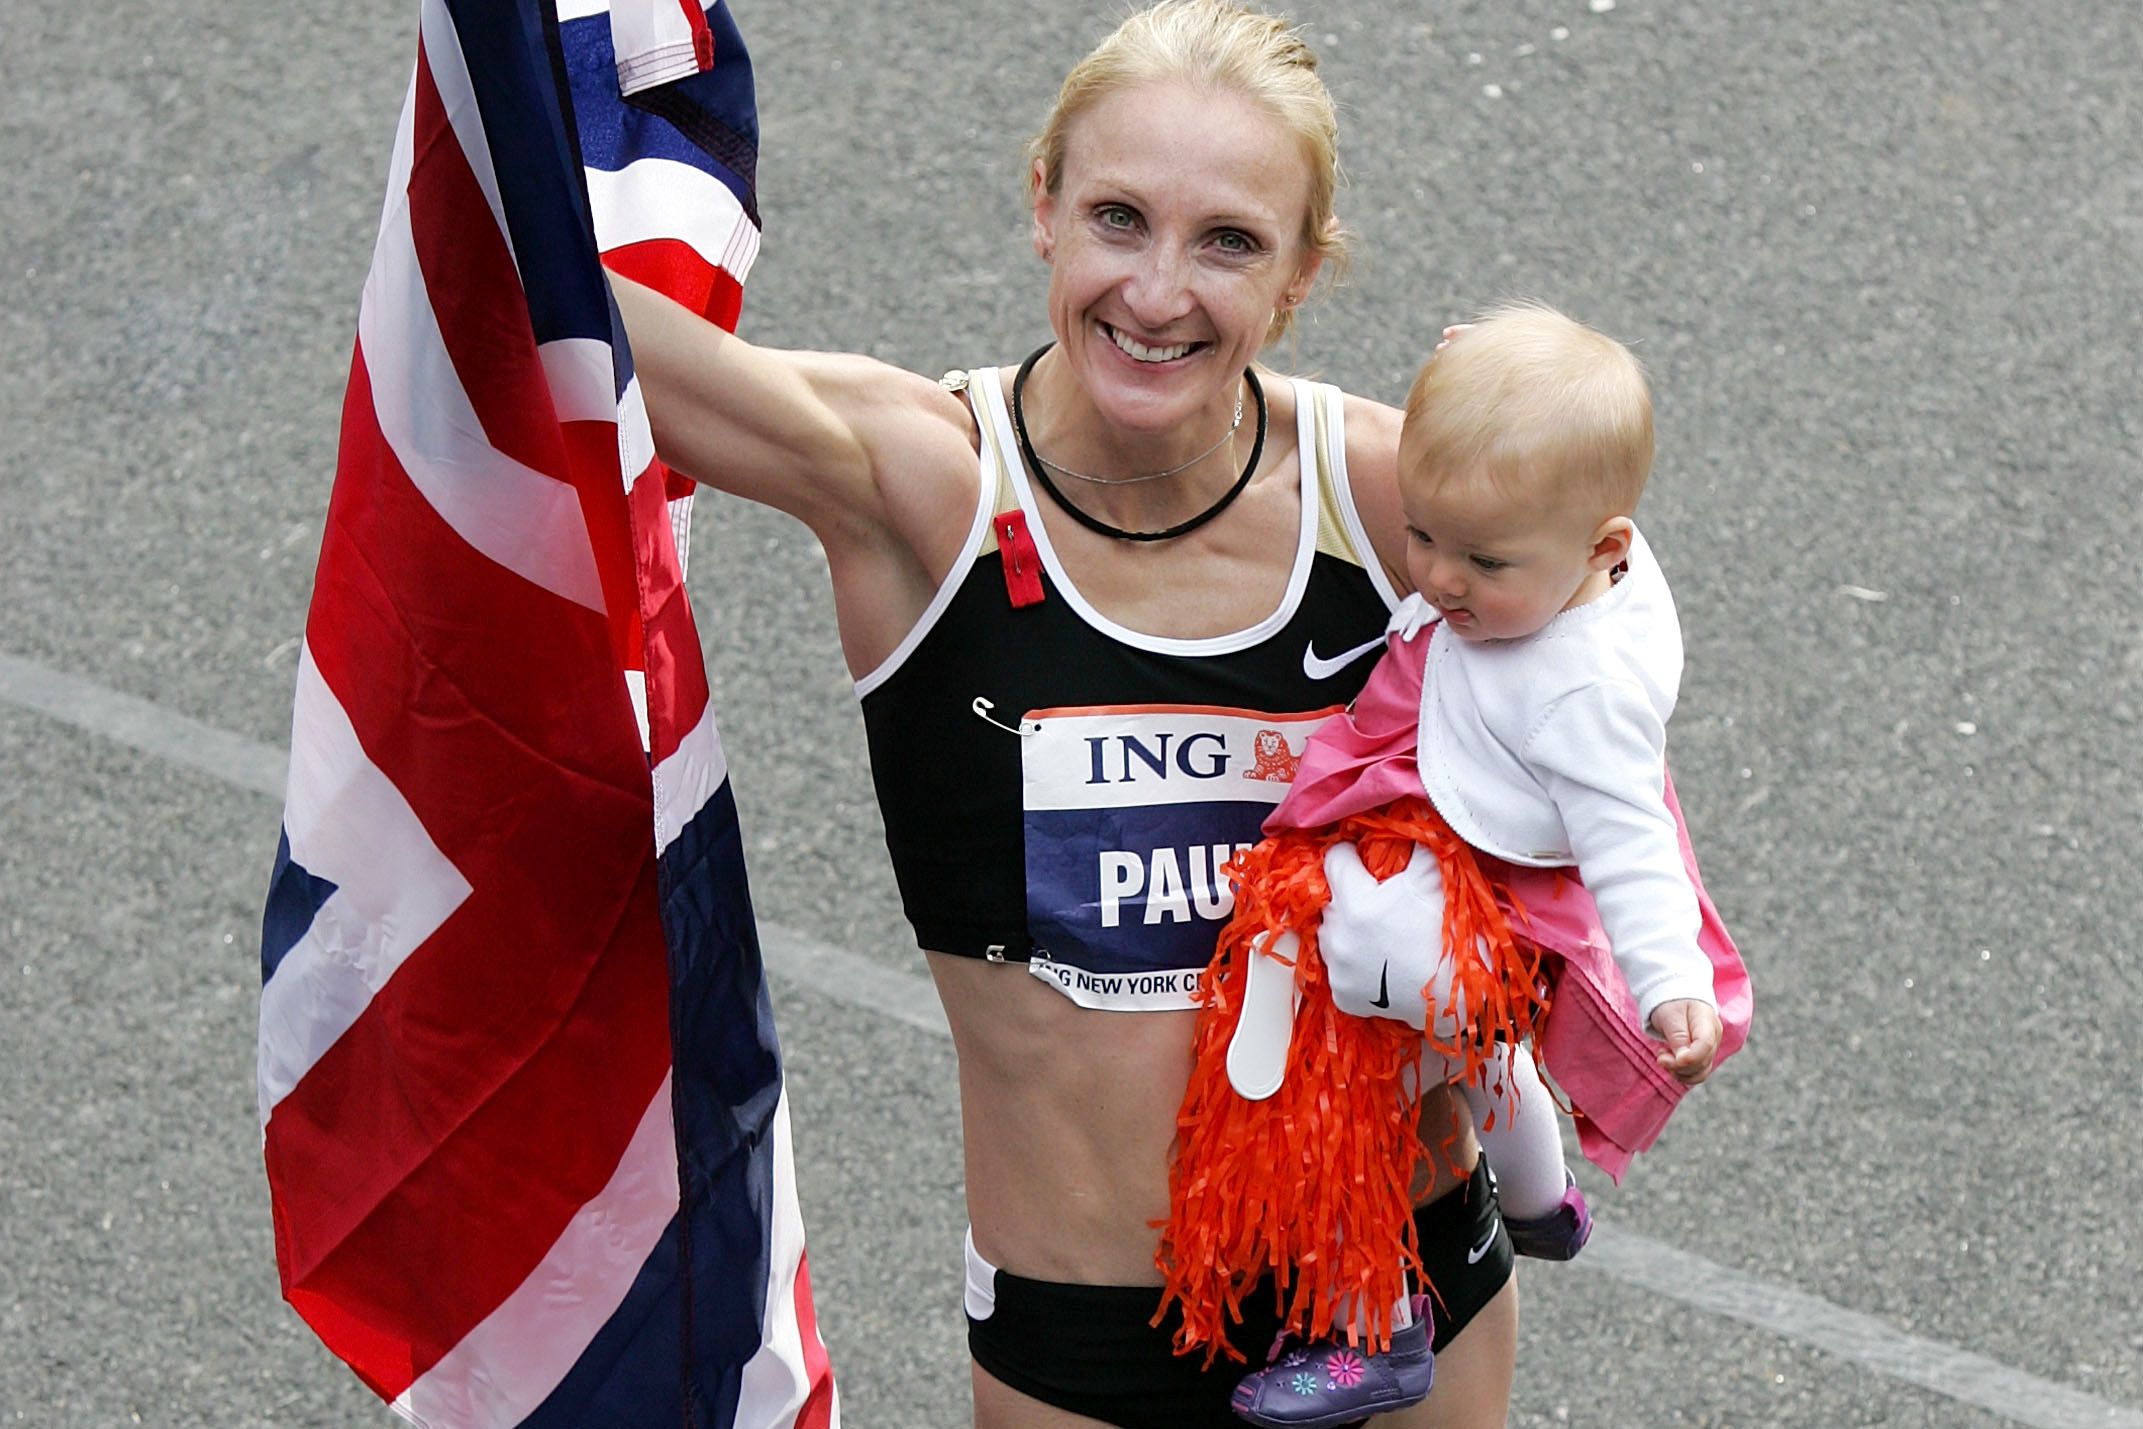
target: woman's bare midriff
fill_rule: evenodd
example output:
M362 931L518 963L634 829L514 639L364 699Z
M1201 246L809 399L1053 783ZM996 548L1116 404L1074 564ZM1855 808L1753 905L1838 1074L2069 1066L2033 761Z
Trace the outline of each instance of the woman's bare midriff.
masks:
M967 1201L977 1250L1001 1269L1036 1279L1087 1284L1158 1284L1156 1224L1168 1214L1167 1175L1175 1121L1189 1075L1194 1012L1102 1012L1078 1006L1017 964L1001 964L931 953L927 958L948 1016L959 1061ZM1427 1194L1440 1192L1450 1173L1440 1169ZM1462 1144L1453 1160L1470 1166L1473 1150Z

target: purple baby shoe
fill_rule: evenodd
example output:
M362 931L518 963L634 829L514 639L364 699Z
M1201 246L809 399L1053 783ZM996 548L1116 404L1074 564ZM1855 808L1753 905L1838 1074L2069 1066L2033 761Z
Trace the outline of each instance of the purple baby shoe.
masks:
M1566 1191L1555 1208L1537 1217L1526 1218L1503 1217L1516 1254L1540 1259L1566 1261L1575 1257L1588 1240L1592 1229L1592 1221L1586 1199L1566 1168Z
M1433 1379L1434 1359L1430 1346L1430 1311L1426 1296L1413 1300L1414 1323L1392 1333L1389 1350L1378 1354L1336 1338L1290 1347L1265 1368L1246 1374L1232 1394L1231 1407L1238 1416L1265 1429L1335 1429L1377 1414L1411 1406L1427 1398Z

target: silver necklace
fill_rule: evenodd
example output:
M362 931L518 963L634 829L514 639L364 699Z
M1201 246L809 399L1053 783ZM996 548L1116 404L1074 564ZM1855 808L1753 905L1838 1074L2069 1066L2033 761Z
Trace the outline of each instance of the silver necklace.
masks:
M1080 472L1034 453L1035 462L1067 477L1098 486L1113 486L1137 484L1174 476L1204 461L1233 439L1239 429L1243 417L1244 403L1242 386L1238 385L1231 422L1218 441L1189 460L1161 471L1122 477L1101 477Z

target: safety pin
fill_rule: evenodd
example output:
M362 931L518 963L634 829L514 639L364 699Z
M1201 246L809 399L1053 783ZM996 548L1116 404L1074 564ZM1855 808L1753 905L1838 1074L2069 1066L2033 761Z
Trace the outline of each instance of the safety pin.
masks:
M971 709L974 714L993 726L1024 738L1037 735L1043 730L1040 721L1023 721L1018 725L1009 725L994 717L992 712L995 708L994 702L984 697L976 696L971 705Z

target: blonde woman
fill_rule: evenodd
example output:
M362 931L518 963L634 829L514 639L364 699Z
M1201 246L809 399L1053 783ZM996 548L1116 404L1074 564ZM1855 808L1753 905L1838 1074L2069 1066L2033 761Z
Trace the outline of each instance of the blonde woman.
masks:
M1033 246L1045 270L1050 343L1021 361L929 379L856 356L758 350L631 284L617 285L660 450L679 469L801 518L825 547L840 636L860 697L897 883L948 1014L960 1065L970 1235L966 1297L978 1426L1224 1425L1243 1364L1175 1356L1159 1304L1155 1222L1167 1214L1170 1148L1188 1074L1194 989L1228 905L1217 870L1234 846L1254 840L1308 734L1359 689L1405 585L1404 525L1395 494L1397 411L1255 366L1344 248L1334 209L1337 125L1313 55L1283 20L1218 0L1168 0L1128 19L1072 70L1030 155ZM1458 1175L1424 1187L1419 1219L1437 1304L1435 1390L1426 1403L1378 1421L1402 1429L1502 1424L1514 1361L1517 1311L1508 1247L1465 1119L1439 1098L1428 1134L1459 1128ZM1264 1363L1271 1320L1236 1335L1251 1366Z

